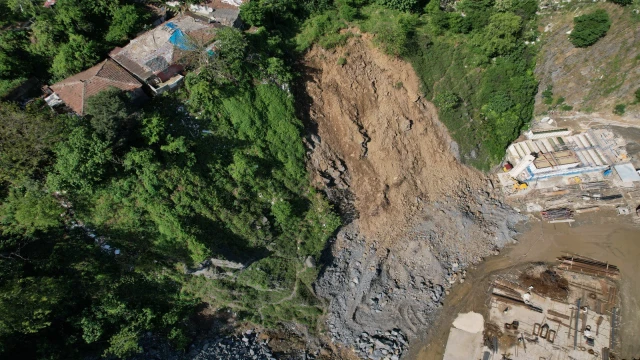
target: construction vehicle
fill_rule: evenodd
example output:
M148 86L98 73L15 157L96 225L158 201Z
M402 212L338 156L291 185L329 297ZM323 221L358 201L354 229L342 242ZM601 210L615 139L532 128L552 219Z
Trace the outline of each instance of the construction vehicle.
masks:
M515 178L511 178L514 183L513 186L513 190L516 191L520 191L525 190L528 188L528 184Z
M582 181L581 177L577 176L576 176L568 179L568 183L571 184L580 184Z

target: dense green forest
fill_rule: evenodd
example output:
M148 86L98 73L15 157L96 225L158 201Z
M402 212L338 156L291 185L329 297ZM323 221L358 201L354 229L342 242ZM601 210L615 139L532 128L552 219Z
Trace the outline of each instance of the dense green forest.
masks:
M44 1L34 0L0 0L0 87L0 98L29 78L35 77L45 81L57 81L90 67L100 60L115 46L122 45L134 34L150 26L153 15L151 11L139 2L128 0L58 0L53 8L43 8Z
M257 3L252 10L254 18L267 26L247 34L228 27L217 32L218 52L200 71L189 74L182 91L155 98L141 109L131 107L125 95L114 88L89 99L85 118L55 114L38 99L21 108L17 104L0 103L0 268L0 358L68 359L104 355L122 357L140 351L139 338L147 331L165 337L178 348L186 347L194 334L192 319L197 305L205 301L217 308L230 308L242 318L269 325L288 320L314 325L321 308L310 287L318 269L303 266L308 256L318 259L326 241L340 223L323 196L310 187L305 168L301 122L295 117L294 100L287 88L294 75L289 66L294 55L279 27L311 13L313 2L302 7L286 1L277 8ZM0 5L13 16L5 20L3 35L18 41L13 48L2 48L2 79L5 84L33 76L55 80L100 62L106 52L138 29L141 22L120 19L120 11L131 7L140 19L147 19L142 6L106 1L59 0L54 11L37 7L40 3L1 1ZM184 271L211 257L239 262L247 267L236 273L223 272L214 279L188 275ZM12 29L27 18L35 19L30 29ZM134 22L137 28L121 28ZM46 35L53 38L32 41Z

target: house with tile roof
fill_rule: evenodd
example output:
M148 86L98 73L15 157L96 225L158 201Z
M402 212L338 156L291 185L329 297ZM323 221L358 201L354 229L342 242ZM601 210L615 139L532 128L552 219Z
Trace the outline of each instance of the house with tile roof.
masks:
M212 42L215 36L215 29L222 26L188 13L180 15L137 37L124 47L115 49L108 55L115 61L141 81L149 86L152 91L157 94L178 87L184 79L182 73L190 55L205 51L206 46Z
M84 115L84 111L87 99L110 87L114 87L130 93L132 101L143 100L146 96L142 88L143 84L130 74L113 60L107 59L87 70L65 79L46 88L45 93L49 95L44 100L53 108L65 106L80 116Z

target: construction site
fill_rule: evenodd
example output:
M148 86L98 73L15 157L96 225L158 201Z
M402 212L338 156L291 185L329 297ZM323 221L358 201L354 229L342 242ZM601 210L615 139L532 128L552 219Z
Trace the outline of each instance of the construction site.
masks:
M574 214L597 211L603 209L616 209L619 215L633 215L640 207L640 174L627 152L625 139L606 129L589 129L585 131L572 131L568 127L527 131L521 139L509 146L501 169L497 175L499 185L505 195L521 212L540 213L543 219L552 222L572 222ZM634 222L640 222L640 217L634 216Z
M617 353L620 318L618 286L621 271L614 265L575 255L567 255L557 258L558 263L552 265L537 263L521 271L512 271L495 277L491 283L484 316L476 313L459 314L450 331L443 360L481 359L486 360L567 360L618 359Z

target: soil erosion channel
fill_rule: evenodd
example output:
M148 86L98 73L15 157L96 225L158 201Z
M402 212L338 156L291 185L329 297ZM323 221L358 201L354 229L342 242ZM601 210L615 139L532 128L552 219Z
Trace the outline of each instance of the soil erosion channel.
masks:
M332 202L338 205L347 223L337 235L326 266L315 285L315 292L328 301L327 325L333 340L353 347L361 357L369 356L373 337L380 344L405 343L402 334L411 339L424 332L433 324L435 311L439 308L452 282L464 276L464 268L480 261L511 241L515 224L524 218L509 207L502 204L482 174L459 163L455 155L455 146L438 120L435 108L420 97L418 80L410 64L388 57L375 49L367 35L352 39L342 48L327 51L317 47L308 52L305 59L306 68L304 116L311 131L308 141L310 169L316 185L324 190ZM398 348L389 349L398 356Z
M458 313L472 311L488 314L487 304L491 279L494 274L515 271L524 264L534 262L553 262L557 256L569 253L577 253L617 265L621 270L621 327L619 334L622 345L621 352L623 358L640 355L640 344L637 340L640 335L640 317L637 300L640 296L640 279L637 275L640 271L640 242L640 229L628 223L628 218L620 218L613 214L604 214L584 215L578 218L578 225L571 227L566 224L550 224L533 221L530 225L530 229L518 237L519 242L509 247L498 256L492 257L469 272L466 283L455 286L439 314L439 323L422 336L422 340L413 344L407 358L415 360L442 360L451 325Z

